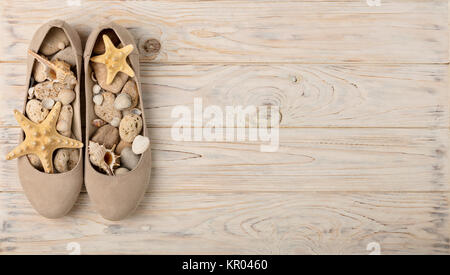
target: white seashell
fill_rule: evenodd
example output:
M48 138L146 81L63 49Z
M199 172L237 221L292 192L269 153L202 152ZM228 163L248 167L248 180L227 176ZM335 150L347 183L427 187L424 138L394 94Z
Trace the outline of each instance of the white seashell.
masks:
M132 149L133 153L137 154L141 154L143 153L149 148L150 142L149 138L141 135L139 135L135 137L132 144Z
M114 102L114 108L117 110L123 110L129 108L131 105L131 99L129 95L128 94L120 93L116 98Z
M141 110L137 108L133 108L131 111L131 113L137 115L141 115L142 113L142 111Z
M95 94L99 94L101 92L102 88L97 84L96 83L93 87L93 93Z
M34 96L34 87L32 87L28 89L28 99L32 99Z
M103 102L103 96L100 94L98 94L93 97L93 102L97 105L101 105Z
M89 142L89 158L92 164L98 167L103 171L104 171L109 175L114 175L114 168L119 166L119 160L120 156L119 156L114 153L115 146L111 149L106 149L103 145L90 141Z
M121 119L117 117L114 117L111 121L110 123L112 125L110 126L119 127Z
M47 109L50 110L54 106L55 102L53 99L49 98L44 98L42 101L42 106Z

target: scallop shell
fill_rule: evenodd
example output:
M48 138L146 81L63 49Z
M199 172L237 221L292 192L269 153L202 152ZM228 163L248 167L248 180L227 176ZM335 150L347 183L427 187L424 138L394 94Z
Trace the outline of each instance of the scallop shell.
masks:
M101 145L97 143L90 141L89 144L89 157L92 164L98 167L103 171L104 171L109 175L114 175L114 168L121 166L119 160L120 156L114 154L115 144L112 149L108 149Z

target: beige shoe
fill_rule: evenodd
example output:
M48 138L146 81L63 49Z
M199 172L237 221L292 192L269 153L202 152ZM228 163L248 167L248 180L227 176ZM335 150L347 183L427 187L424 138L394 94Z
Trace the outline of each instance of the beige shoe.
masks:
M149 183L151 171L151 152L150 148L140 155L136 167L127 167L131 170L119 175L114 165L110 168L102 170L99 165L93 165L90 160L89 149L86 145L85 158L85 183L89 196L93 201L97 211L106 219L115 221L123 219L133 212L137 208L147 189ZM140 133L146 140L148 135L145 125L145 121L140 79L139 54L133 38L129 32L123 27L113 22L99 27L91 33L87 41L84 54L86 105L86 143L90 141L98 128L92 125L92 121L100 118L95 114L93 98L94 94L93 89L97 81L91 65L91 57L100 55L96 44L98 40L102 40L103 34L107 33L113 42L119 48L128 45L133 45L134 49L128 56L128 62L134 73L134 77L128 77L128 80L135 81L139 99L136 107L143 112L140 114L143 127ZM109 122L116 127L118 122L112 123L109 117L102 117L104 121ZM121 86L112 93L115 97L120 94ZM100 85L105 82L98 79ZM110 170L109 175L103 171ZM114 81L118 78L118 74L114 79ZM105 104L104 100L100 105ZM121 112L122 116L126 113ZM96 91L98 92L98 85Z
M39 170L32 165L26 155L18 158L18 170L20 181L27 197L37 212L43 216L49 218L58 218L63 216L71 210L80 192L83 181L83 176L82 149L78 149L78 161L73 163L70 171L66 172L49 174ZM82 49L80 39L77 33L66 22L59 20L55 20L49 22L38 29L33 38L29 46L30 51L40 52L41 46L48 33L55 28L62 29L67 37L73 52L72 60L76 63L73 70L78 81L74 89L75 93L75 100L71 103L73 109L72 132L74 138L80 141L82 140L82 136L80 112L80 85L82 62ZM33 67L37 62L34 57L28 55L27 64L27 74L26 83L32 87L31 79ZM23 112L25 115L28 98L28 93L25 97ZM20 142L24 141L24 133L22 132Z

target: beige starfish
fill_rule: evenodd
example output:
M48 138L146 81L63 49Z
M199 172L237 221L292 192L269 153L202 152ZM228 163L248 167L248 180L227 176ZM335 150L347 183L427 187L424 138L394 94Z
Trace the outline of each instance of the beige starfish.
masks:
M93 57L90 60L97 63L102 63L106 65L107 71L107 77L106 84L109 85L112 83L115 77L118 72L123 72L131 77L135 76L133 69L128 65L127 60L127 56L132 52L134 48L132 44L126 46L120 49L116 48L107 35L103 35L103 39L105 46L105 54Z
M17 110L13 111L16 119L24 131L26 136L24 141L10 152L6 157L7 161L28 154L34 154L38 156L43 166L46 173L53 173L53 165L52 156L54 151L59 148L83 148L83 142L60 135L56 130L56 125L61 108L61 102L57 102L44 121L39 124L33 122L26 118L22 113Z

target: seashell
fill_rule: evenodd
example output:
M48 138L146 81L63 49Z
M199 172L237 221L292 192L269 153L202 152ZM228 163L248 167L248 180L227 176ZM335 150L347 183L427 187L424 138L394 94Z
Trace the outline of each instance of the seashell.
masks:
M71 105L63 105L56 125L56 130L62 135L68 137L72 136L71 135L71 131L73 114L73 109Z
M32 99L27 102L26 107L26 113L29 119L35 123L39 123L43 121L47 116L49 112L49 110L44 108L39 100L33 99Z
M130 106L131 108L131 98L128 94L124 93L120 93L116 98L114 104L114 108L117 110L121 110L128 109Z
M60 83L56 83L52 81L46 81L36 85L34 88L34 94L36 98L41 100L45 98L51 98L56 101L58 100L58 96L60 92L64 89L64 86Z
M141 132L143 124L142 119L141 117L133 114L128 114L121 120L119 128L119 132L121 139L127 142L133 142L134 138Z
M73 89L77 83L77 80L74 74L70 69L70 64L63 61L57 59L53 61L49 61L49 60L30 50L28 50L28 53L35 58L41 63L45 65L51 69L50 75L52 80L56 82L62 83L64 85L68 88Z
M103 99L103 101L101 105L95 105L94 107L94 111L97 116L107 122L111 122L114 117L122 118L122 115L120 111L115 109L114 106L114 102L115 98L114 94L113 94L109 92L104 92L102 93Z
M100 94L98 94L93 97L93 101L95 105L101 105L103 101L103 96Z
M137 167L137 166L139 162L140 156L137 155L133 153L131 147L125 147L122 151L120 156L121 160L121 164L123 168L124 167L130 170L132 170Z
M119 166L119 160L120 156L117 156L114 152L114 147L111 149L106 149L104 146L92 141L89 141L89 158L92 164L98 167L109 175L114 175L114 168Z
M93 120L92 121L92 125L96 127L100 127L107 124L107 122L106 122L101 119L95 119Z
M119 133L118 129L112 126L107 124L97 129L93 135L91 139L91 141L92 141L105 146L107 148L111 148L119 143Z
M36 154L28 154L27 157L31 165L37 169L42 171L43 169L42 163L41 162L39 158Z
M101 85L95 84L93 87L93 94L99 94L102 90L103 89L99 86Z
M125 174L130 171L128 170L130 169L128 169L124 167L120 167L115 170L115 174L116 176L119 175Z
M115 117L111 120L110 125L114 127L119 127L121 119L117 117Z
M63 90L59 92L58 97L58 101L60 101L63 105L67 105L71 103L72 103L76 96L74 91L69 89L63 89Z
M39 51L45 55L52 55L69 45L70 43L63 29L59 28L52 28L48 33L42 43Z
M139 101L139 95L137 89L136 82L130 79L124 86L122 90L121 94L128 94L131 100L131 105L127 108L130 109L136 107Z
M91 62L91 66L93 69L99 85L105 90L115 94L119 93L122 89L122 88L127 81L128 79L128 75L124 73L121 72L117 73L116 77L114 79L110 85L106 84L107 76L107 72L106 65L101 63L97 63Z
M91 75L91 80L95 83L97 83L97 80L95 76L95 74L92 70L90 77Z
M71 66L73 66L72 67L76 65L76 55L73 50L71 46L68 47L63 49L56 53L51 59L51 61L55 61L57 59L65 62Z
M142 111L140 109L134 108L130 111L132 114L139 115L139 117L142 113Z
M33 68L33 76L35 81L39 82L43 82L46 80L51 79L50 70L48 67L43 64L39 62L35 62Z
M132 150L135 154L139 154L138 155L143 153L148 149L150 145L150 141L148 137L140 135L139 135L135 137L132 144Z
M120 141L118 145L117 145L115 150L116 154L121 154L122 150L126 147L131 147L132 145L131 143L121 140Z
M34 87L32 87L28 89L28 99L32 99L34 96Z
M42 101L42 106L47 109L50 110L51 110L55 103L55 101L53 99L49 98L44 98Z

